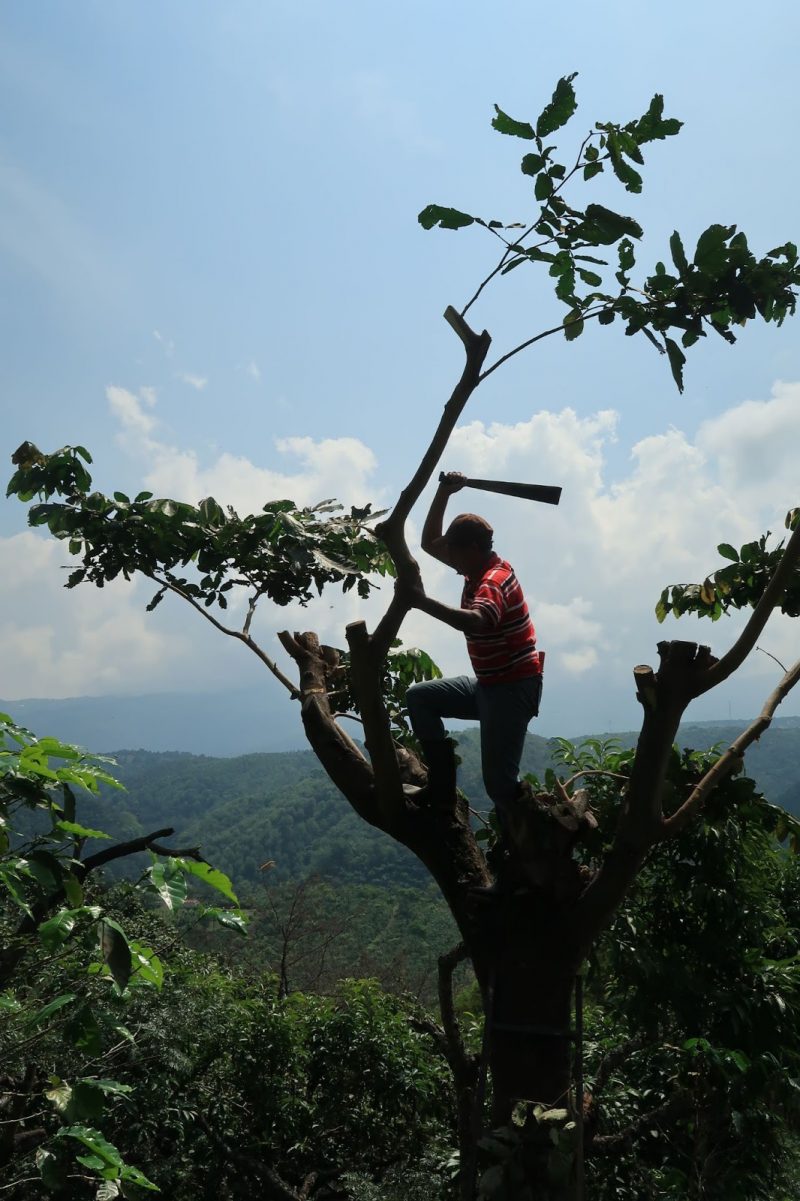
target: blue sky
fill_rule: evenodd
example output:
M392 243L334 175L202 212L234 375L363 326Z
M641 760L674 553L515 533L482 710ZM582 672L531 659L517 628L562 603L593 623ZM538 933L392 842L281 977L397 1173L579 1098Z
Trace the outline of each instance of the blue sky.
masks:
M243 505L290 488L305 502L335 491L345 499L391 501L410 473L460 367L460 347L440 316L447 303L462 304L495 260L495 246L482 230L424 233L415 215L432 200L511 220L530 212L530 182L518 171L522 144L490 130L494 102L521 120L535 118L560 75L575 70L580 109L563 140L572 146L595 119L626 120L643 112L655 90L686 124L680 136L650 148L642 197L600 188L595 196L638 218L647 231L641 261L661 258L676 226L690 245L710 222L738 223L759 252L798 235L795 60L800 14L794 2L586 5L403 3L40 3L6 0L0 20L0 245L4 271L0 368L6 453L27 437L46 448L81 441L94 452L100 488L206 491ZM716 565L715 542L755 536L798 501L790 447L800 430L800 346L796 323L747 329L736 348L704 343L690 353L683 398L650 346L613 328L589 331L573 346L554 337L497 373L473 400L446 465L566 484L558 513L489 505L501 550L518 565L551 655L542 731L552 733L635 723L629 668L654 654L653 606L663 583L699 578ZM60 591L56 551L26 531L21 505L0 505L0 629L10 650L3 696L238 687L256 668L173 613L144 614L139 590L80 597ZM501 350L557 320L560 310L543 281L523 268L472 312ZM697 713L749 715L772 680L766 658ZM424 618L413 618L408 639L430 645L448 670L464 669L462 644ZM332 633L353 611L325 601L317 613L264 616L264 640L287 619ZM683 624L675 636L704 636L723 649L734 629ZM458 585L426 564L429 588L452 602ZM795 634L780 626L768 646L791 658Z

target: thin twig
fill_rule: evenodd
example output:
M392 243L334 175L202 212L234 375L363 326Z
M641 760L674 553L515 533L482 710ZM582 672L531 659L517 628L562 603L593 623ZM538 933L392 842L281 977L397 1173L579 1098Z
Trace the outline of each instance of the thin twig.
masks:
M506 244L506 250L498 264L481 283L475 293L460 311L463 318L477 300L485 288L497 274L501 272L507 261L510 254L514 252L516 247L521 247L523 242L535 229L542 217L545 206L541 206L537 219L512 243L508 243L506 239L502 237L497 229L487 225L483 226ZM592 130L584 139L579 149L575 164L554 189L547 201L554 195L558 195L575 174L581 167L581 160L586 146L593 136ZM544 246L555 239L549 237L539 244ZM606 155L604 159L610 157Z
M773 660L781 669L784 673L788 670L783 663L774 655L770 652L759 646L756 646L756 650L764 654Z
M800 679L800 659L786 673L765 703L760 715L725 751L698 783L682 806L662 823L662 837L670 837L679 832L703 806L712 789L741 764L745 750L769 727L776 709Z
M250 613L245 624L245 630L239 631L226 626L222 623L177 584L154 574L147 573L154 581L184 599L219 631L244 643L259 658L290 694L292 699L300 699L300 693L296 686L281 670L277 665L258 645L249 634Z
M606 305L597 310L582 314L580 318L566 321L557 326L540 333L522 343L498 359L479 376L479 384L483 381L505 362L514 356L535 343L555 333L562 332L571 324L575 324L577 320L584 322L612 309L614 305Z

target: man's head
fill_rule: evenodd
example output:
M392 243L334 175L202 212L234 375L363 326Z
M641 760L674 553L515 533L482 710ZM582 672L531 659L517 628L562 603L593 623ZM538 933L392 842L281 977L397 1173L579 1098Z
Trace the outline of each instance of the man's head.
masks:
M456 571L465 576L471 576L477 573L484 565L492 552L493 538L493 529L485 519L476 514L464 513L455 517L444 534L449 559Z

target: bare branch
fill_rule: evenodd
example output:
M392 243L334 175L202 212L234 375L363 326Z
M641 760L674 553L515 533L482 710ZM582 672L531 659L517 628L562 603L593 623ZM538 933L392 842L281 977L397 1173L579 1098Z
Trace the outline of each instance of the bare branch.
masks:
M785 548L780 562L739 637L729 651L703 674L694 695L701 695L728 678L741 664L756 645L758 639L774 609L780 602L791 577L800 559L800 525L797 526Z
M783 672L787 672L787 669L783 663L773 654L760 646L756 646L756 650L764 654L771 659L780 667Z
M697 813L701 811L709 795L722 780L741 766L745 750L769 727L776 709L800 679L800 659L785 674L778 685L767 699L760 715L751 724L725 751L700 781L680 808L662 822L662 837L667 838L679 833Z
M558 332L562 332L570 325L576 322L567 320L557 326L537 334L519 345L499 358L489 367L480 374L479 383L481 383L505 362L530 346ZM606 305L596 310L581 315L580 321L584 322L596 317L602 313L612 310L614 305Z
M589 1154L607 1154L617 1152L627 1144L631 1143L641 1133L662 1121L666 1121L689 1110L691 1100L687 1091L679 1090L663 1104L641 1115L622 1130L614 1134L595 1137L588 1146Z
M351 654L351 682L362 718L365 741L375 775L376 787L376 802L382 811L384 828L393 825L395 817L404 809L404 797L399 765L386 708L382 698L380 669L371 654L366 625L362 620L346 626L346 635Z
M198 848L192 848L190 852L174 850L158 845L155 840L171 836L175 832L173 828L164 828L124 843L116 844L84 859L80 864L83 873L87 874L109 862L146 850L152 850L158 854L179 857L186 855L196 858L200 858Z
M200 1111L196 1120L210 1141L230 1163L245 1171L254 1175L266 1185L272 1195L283 1201L302 1201L307 1194L307 1190L296 1190L280 1177L271 1166L253 1156L233 1149L213 1128Z
M453 978L456 967L468 957L468 952L464 943L459 943L448 952L441 955L438 960L438 995L443 1029L449 1053L447 1057L458 1086L474 1076L475 1066L475 1056L467 1056L455 1012L453 993Z
M444 316L465 346L466 360L461 376L444 408L443 413L432 439L407 487L403 490L394 509L388 518L376 528L376 533L381 537L395 564L401 579L418 569L406 543L404 531L406 519L431 477L445 449L463 409L480 381L480 371L492 340L486 330L477 335L453 306L448 306ZM377 626L371 640L371 654L375 664L380 663L387 653L409 608L408 600L395 593L387 611Z
M295 685L285 675L277 665L258 645L249 634L249 627L252 616L252 611L248 613L243 632L227 627L175 583L154 574L147 573L153 581L185 600L220 632L241 641L259 658L291 695L291 699L299 699L300 693ZM253 611L257 597L249 603Z

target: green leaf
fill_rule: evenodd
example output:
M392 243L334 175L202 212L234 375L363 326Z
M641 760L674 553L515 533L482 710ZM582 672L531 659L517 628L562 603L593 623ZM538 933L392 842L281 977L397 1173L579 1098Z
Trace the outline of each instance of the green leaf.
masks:
M664 97L660 94L656 94L651 101L648 111L637 121L626 127L639 145L650 141L676 135L680 130L683 123L675 118L663 118Z
M545 165L547 160L541 155L530 153L525 155L521 161L521 167L522 173L531 176L536 176L542 169Z
M130 945L132 955L133 969L132 976L137 981L153 985L160 990L163 984L164 972L162 963L152 948L146 947L133 941Z
M673 377L680 393L683 393L683 368L686 358L682 350L675 341L665 336L665 343L668 356Z
M227 928L231 928L244 936L247 932L247 922L243 913L239 910L233 910L215 907L204 907L200 912L200 918L208 918Z
M40 1009L34 1014L26 1020L25 1025L31 1027L39 1025L61 1009L72 1003L76 1000L76 994L62 994L55 998Z
M670 238L670 248L673 261L681 277L685 276L689 270L689 266L681 238L678 231L674 231Z
M72 1125L60 1128L55 1135L59 1138L72 1138L82 1143L89 1151L106 1165L118 1169L122 1169L123 1163L119 1150L113 1145L109 1143L99 1131L83 1125Z
M607 140L607 146L613 171L619 180L624 183L626 190L633 193L640 193L642 189L642 179L640 174L632 168L623 156L618 137L615 132L609 132Z
M423 209L418 216L419 223L426 229L430 229L437 225L441 228L454 230L471 225L475 221L474 217L455 209L432 204Z
M102 957L109 969L120 991L124 991L129 981L132 968L131 951L126 937L123 930L115 921L107 917L100 921L100 948Z
M187 883L180 861L174 859L170 859L165 862L155 861L148 870L152 886L157 892L168 909L173 910L181 907L186 899L187 893Z
M718 553L730 561L738 563L739 561L739 554L733 546L726 543L722 543L717 546Z
M64 1038L77 1048L92 1056L98 1055L102 1049L102 1040L100 1028L89 1005L82 1005L70 1018L63 1030Z
M544 201L553 193L553 181L545 171L537 176L534 190L535 198L539 201Z
M572 341L579 337L583 331L584 327L584 323L580 309L575 309L570 312L565 320L564 329L565 337L567 341Z
M160 1191L157 1185L152 1182L135 1166L126 1164L122 1168L120 1175L122 1181L143 1188L155 1191Z
M493 128L503 134L519 137L528 140L532 140L537 136L529 123L516 121L505 113L495 103L494 107L496 114L491 123Z
M187 859L181 859L177 861L182 865L183 869L218 891L238 906L239 902L228 877L217 869L206 863Z
M576 110L577 103L572 82L576 76L577 71L567 76L560 78L553 93L551 100L541 113L536 124L536 135L540 138L546 137L561 127L569 120Z
M63 832L79 838L110 839L111 836L101 830L85 827L73 821L62 820L57 821L54 828Z
M586 182L604 171L603 163L599 161L588 163L583 170L583 177Z
M602 283L602 277L595 273L584 269L578 269L578 273L582 281L588 285L594 287L599 287Z
M64 909L39 926L38 934L45 948L48 952L54 951L68 939L82 911L80 910Z
M64 1185L65 1170L54 1153L40 1146L35 1155L35 1163L40 1172L43 1185L50 1191L59 1191Z
M726 244L736 231L736 226L724 226L717 224L712 224L700 235L694 255L694 265L703 273L717 279L727 266L729 252Z
M588 236L591 232L599 244L612 244L627 235L638 239L643 236L642 228L636 221L598 204L589 204L585 212L585 222L577 228L576 233L579 237L583 237L587 240L593 240Z

